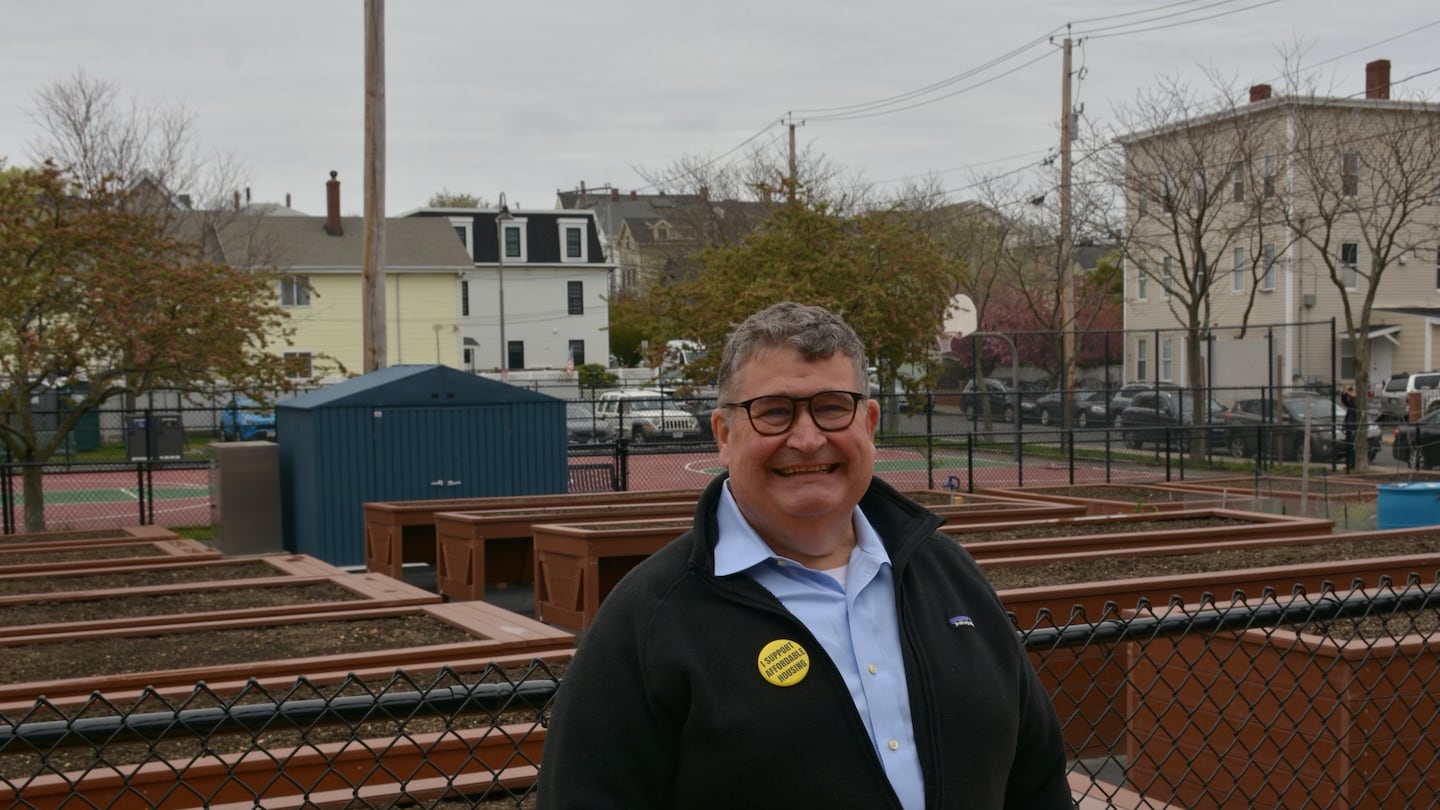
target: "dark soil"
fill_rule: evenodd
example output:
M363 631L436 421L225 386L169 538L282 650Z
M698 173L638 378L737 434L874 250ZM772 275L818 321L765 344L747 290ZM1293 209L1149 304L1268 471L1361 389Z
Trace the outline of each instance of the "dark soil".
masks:
M243 663L252 661L342 654L463 642L471 638L465 631L423 614L354 621L334 620L321 623L303 623L145 635L143 630L132 634L0 647L0 678L6 684L74 677L103 675Z
M324 582L263 587L231 587L138 596L111 596L98 599L37 601L25 604L0 607L0 626L11 628L35 625L150 616L181 615L262 607L270 607L351 601L361 598L353 591L335 584Z
M1072 561L1000 566L980 564L997 590L1087 582L1187 574L1236 569L1288 565L1320 561L1435 553L1440 553L1440 536L1429 532L1377 541L1346 541L1300 546L1284 546L1259 549L1213 551L1200 553L1148 556L1117 554L1079 562ZM1435 573L1421 571L1421 575L1428 580Z
M45 563L60 563L76 561L113 559L161 556L163 552L158 548L148 543L131 543L122 545L75 549L57 549L0 553L0 565L11 566Z
M1245 479L1232 479L1209 481L1204 480L1188 481L1184 483L1216 489L1225 489L1232 493L1252 493L1260 495L1268 495L1272 493L1297 494L1306 490L1307 483L1300 478L1275 477L1277 478ZM1329 481L1323 478L1312 477L1308 480L1308 492L1312 497L1342 495L1367 494L1373 496L1375 492L1374 485L1340 481Z
M961 526L950 530L949 534L964 543L982 543L1002 540L1051 538L1126 533L1165 533L1183 529L1209 528L1222 529L1226 527L1255 525L1255 521L1219 516L1209 517L1190 517L1119 522L1096 520L1083 523L1038 523L1011 528L981 529ZM997 522L1004 521L1002 516Z
M99 539L115 539L127 537L124 533L111 530L96 529L98 530L83 530L6 535L0 538L0 545L42 542L66 542Z
M176 567L172 569L122 570L82 575L48 574L37 574L33 576L0 578L0 596L53 593L84 590L139 587L282 576L282 572L270 565L256 562L252 563Z
M1315 634L1324 635L1340 643L1356 639L1393 639L1413 634L1434 638L1440 631L1440 608L1433 608L1421 611L1394 613L1388 615L1338 619L1330 622L1321 622L1293 625L1289 629L1301 634Z
M1209 494L1188 493L1175 490L1117 485L1097 484L1060 487L1027 487L1023 491L1046 495L1056 495L1068 497L1125 502L1130 503L1171 502L1200 499L1210 500Z

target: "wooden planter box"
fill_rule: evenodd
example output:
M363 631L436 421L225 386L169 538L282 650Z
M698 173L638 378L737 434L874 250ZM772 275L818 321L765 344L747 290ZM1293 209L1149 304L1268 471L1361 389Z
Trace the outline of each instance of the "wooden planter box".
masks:
M588 628L602 602L622 576L642 561L694 525L691 519L616 521L604 523L557 525L538 525L534 527L535 613L537 620L579 632Z
M256 660L239 664L206 665L176 669L0 684L0 701L44 696L48 697L139 689L145 686L168 686L256 677L296 677L316 671L349 670L383 665L396 669L477 657L573 647L573 635L483 602L458 602L434 605L326 612L300 616L266 617L165 626L103 630L0 640L0 655L26 655L26 647L51 641L93 638L134 638L134 643L154 647L177 635L229 629L301 624L313 626L318 633L327 632L331 623L405 616L425 616L457 627L472 638L466 642L268 661L263 650L256 651Z
M1059 555L1099 551L1111 557L1119 551L1132 556L1171 553L1171 547L1210 543L1222 547L1247 540L1310 537L1331 531L1334 521L1323 519L1299 518L1221 509L1197 509L1190 511L1172 511L1135 514L1077 516L1037 521L982 523L966 525L948 524L941 530L955 537L979 561L995 561L996 565L1016 564L1019 559L1030 557L1054 558ZM1123 526L1127 524L1161 524L1206 518L1231 521L1244 521L1246 525L1226 523L1208 527L1157 529L1152 526L1131 532L1083 533L1085 526ZM1033 528L1037 533L1035 539L973 540L967 538L991 530L1015 532ZM1076 533L1063 536L1046 536L1045 530L1055 527L1074 529Z
M594 504L632 503L697 500L700 490L648 490L643 491L577 493L545 495L379 502L363 503L365 534L366 570L385 574L397 579L403 579L403 564L408 561L419 561L434 564L438 561L434 515L443 512L471 512L495 509L513 509L559 507Z
M55 638L86 631L178 625L282 615L298 615L367 608L432 604L441 601L438 595L379 574L342 575L303 577L290 576L192 583L42 594L20 594L0 597L0 644L9 639L38 636ZM205 595L227 591L269 588L291 588L314 584L329 584L352 594L349 598L336 601L272 605L222 610L204 610ZM32 605L38 602L63 603L90 603L97 618L63 623L19 625L11 621L6 608ZM180 613L105 618L107 600L165 596L191 594L198 609Z
M696 501L638 502L557 507L436 513L433 518L437 549L436 580L439 592L451 599L484 599L488 584L532 583L534 567L532 539L535 525L541 523L609 521L688 517L694 515Z
M66 571L90 568L114 568L148 564L168 558L182 558L189 560L217 559L221 556L219 551L192 539L173 537L169 539L148 540L127 538L121 539L74 541L64 543L61 547L22 548L0 547L0 575ZM46 554L47 561L16 562L37 554Z
M1440 790L1440 735L1436 735L1440 704L1434 685L1440 675L1440 635L1339 641L1284 629L1147 640L1145 650L1129 643L1131 688L1126 693L1130 727L1127 748L1130 782L1150 795L1191 807L1232 806L1382 808L1429 805Z
M41 810L58 810L79 807L191 810L196 807L243 809L354 807L358 798L369 807L393 806L411 801L432 802L450 793L450 786L479 792L501 785L520 790L534 783L538 771L524 762L540 762L546 730L538 724L520 724L439 733L409 734L393 738L360 740L289 749L257 749L240 755L204 756L182 762L162 761L75 774L44 775L25 781L18 791L0 783L0 800ZM394 781L397 774L414 775L403 784Z
M176 534L169 529L156 526L138 526L103 529L75 530L63 530L5 535L0 536L0 549L29 549L55 547L63 547L87 542L121 540L158 540L178 538Z
M1085 506L1089 515L1138 514L1212 507L1221 508L1244 509L1252 499L1246 496L1228 498L1215 496L1211 493L1194 493L1149 484L1077 484L1078 485L1010 488L981 488L982 493L1054 503L1063 503ZM1115 492L1122 489L1133 492L1133 499L1124 499L1113 496Z
M1318 592L1331 582L1376 585L1384 576L1401 583L1414 571L1428 581L1440 573L1440 554L1401 555L1273 567L1221 570L1204 573L1006 589L997 593L1023 630L1037 624L1066 623L1075 611L1084 611L1084 622L1118 617L1118 611L1144 601L1161 606L1171 601L1200 602L1209 594L1228 596L1237 591L1257 597L1269 587L1288 594L1294 586ZM1077 649L1060 649L1040 655L1032 653L1032 659L1059 712L1072 756L1101 756L1122 746L1126 723L1124 701L1126 674L1123 656L1101 645ZM1316 544L1415 536L1415 530L1392 531L1280 539L1260 539L1228 544L1212 543L1173 547L1152 552L1156 554L1209 553L1248 546ZM983 567L1079 561L1098 555L1114 555L1115 551L1092 551L1041 557L982 560Z
M234 570L259 565L272 569L266 576L313 577L337 576L344 573L340 568L307 555L269 555L240 559L200 559L153 557L154 562L124 567L124 574L141 577L149 573L161 574L179 571L202 572L207 582L235 579ZM61 571L6 573L0 573L0 584L7 585L12 592L23 590L25 581L43 581L50 586L59 581L74 582L73 586L44 590L48 594L94 588L85 584L85 580L98 578L113 579L118 573L115 567L85 567Z
M1301 500L1304 482L1300 477L1278 476L1263 476L1258 481L1253 477L1222 479L1207 479L1200 481L1169 482L1156 485L1185 492L1206 493L1219 497L1271 498L1297 502ZM1308 499L1312 501L1350 502L1371 501L1377 496L1374 484L1341 480L1337 477L1324 477L1312 476L1309 481Z

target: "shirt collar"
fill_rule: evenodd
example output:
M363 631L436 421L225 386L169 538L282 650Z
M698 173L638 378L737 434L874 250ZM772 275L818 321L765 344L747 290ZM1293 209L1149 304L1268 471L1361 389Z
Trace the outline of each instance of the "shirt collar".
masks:
M740 572L762 563L779 558L745 519L733 498L728 480L723 484L717 509L717 521L719 532L714 554L716 576L724 576ZM852 522L855 528L858 550L871 558L875 567L889 563L888 554L876 531L857 505L853 510Z

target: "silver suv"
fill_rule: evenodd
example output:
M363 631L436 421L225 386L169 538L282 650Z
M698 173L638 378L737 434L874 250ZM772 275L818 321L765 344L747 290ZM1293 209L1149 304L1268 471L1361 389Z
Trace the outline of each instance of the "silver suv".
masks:
M661 391L650 389L627 389L603 392L595 408L598 417L613 426L617 434L638 442L669 440L697 440L702 438L696 417L679 402Z
M1379 421L1408 421L1409 413L1408 394L1419 393L1421 398L1421 414L1428 412L1428 406L1440 396L1440 372L1404 373L1392 376L1386 383L1380 395Z

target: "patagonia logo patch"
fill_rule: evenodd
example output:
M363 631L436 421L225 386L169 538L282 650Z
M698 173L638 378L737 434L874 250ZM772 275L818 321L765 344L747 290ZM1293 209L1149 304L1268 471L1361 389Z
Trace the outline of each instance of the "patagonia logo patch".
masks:
M968 615L958 615L950 617L949 622L953 628L968 627L972 628L975 626L973 621Z

